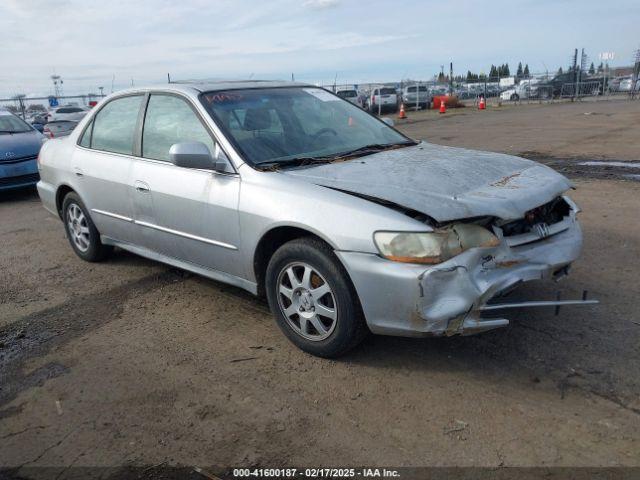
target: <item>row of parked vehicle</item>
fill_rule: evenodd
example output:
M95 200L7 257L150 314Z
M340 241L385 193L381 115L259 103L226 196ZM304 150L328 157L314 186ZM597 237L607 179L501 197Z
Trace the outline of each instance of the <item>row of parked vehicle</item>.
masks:
M359 91L355 88L345 88L337 89L336 94L340 97L373 113L380 113L396 112L402 102L406 107L416 107L422 109L426 109L430 108L434 95L446 94L446 87L438 86L416 85L411 85L398 89L393 87L383 86L372 88L367 91Z
M39 179L37 164L37 158L41 147L48 139L68 136L90 109L81 106L65 105L53 108L48 111L37 111L29 115L24 119L7 110L0 109L0 191L31 186L36 184Z
M54 138L69 135L81 119L88 113L89 109L85 107L72 105L65 105L53 108L48 111L37 111L29 115L26 120L35 128L49 138Z

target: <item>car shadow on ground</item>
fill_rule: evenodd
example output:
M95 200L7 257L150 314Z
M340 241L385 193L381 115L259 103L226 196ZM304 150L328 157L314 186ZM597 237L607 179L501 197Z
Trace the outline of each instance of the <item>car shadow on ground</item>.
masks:
M34 187L27 187L9 190L4 190L0 191L0 203L18 202L33 201L39 201L39 197L37 191L38 190Z

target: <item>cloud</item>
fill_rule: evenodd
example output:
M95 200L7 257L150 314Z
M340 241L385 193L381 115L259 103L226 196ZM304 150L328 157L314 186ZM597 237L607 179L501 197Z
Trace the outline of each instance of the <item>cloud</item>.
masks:
M439 20L451 17L449 2L369 0L364 11L361 3L338 0L123 0L92 2L84 0L56 0L53 11L49 0L0 0L0 30L5 41L0 41L0 58L5 68L0 73L0 98L23 92L51 93L52 87L49 77L54 71L65 79L65 94L84 93L105 85L107 92L115 75L115 88L128 86L133 78L136 85L166 81L167 71L174 78L244 78L253 73L255 78L295 78L313 81L333 81L337 71L340 78L356 82L390 80L408 77L427 79L453 60L455 73L488 71L489 65L507 62L514 67L520 60L534 70L565 68L574 47L584 47L593 59L601 51L616 51L616 64L628 64L637 45L637 19L640 14L639 0L619 0L620 6L610 12L602 1L583 0L578 11L570 3L551 0L525 0L514 10L512 0L494 0L496 6L488 11L479 0L461 0L453 23ZM532 18L552 5L556 14L533 28ZM477 24L492 25L478 34ZM595 34L592 25L597 19L599 26Z
M303 6L310 8L317 9L326 9L335 7L339 5L339 0L304 0Z

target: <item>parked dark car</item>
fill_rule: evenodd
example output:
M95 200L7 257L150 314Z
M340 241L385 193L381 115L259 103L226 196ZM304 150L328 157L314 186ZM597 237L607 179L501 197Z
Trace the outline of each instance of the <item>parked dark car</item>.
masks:
M34 185L38 182L39 178L37 163L37 157L45 137L33 127L15 115L7 111L0 110L0 191Z

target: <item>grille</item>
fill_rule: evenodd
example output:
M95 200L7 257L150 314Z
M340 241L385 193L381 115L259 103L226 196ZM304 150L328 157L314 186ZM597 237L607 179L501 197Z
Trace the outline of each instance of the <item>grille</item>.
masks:
M33 173L33 174L11 177L0 178L0 187L19 185L31 183L36 183L39 179L39 173Z
M0 157L0 164L9 164L18 163L31 160L35 160L37 159L37 155L33 155L33 156L22 157L18 158L13 157L9 158Z
M545 204L535 208L525 213L524 218L513 221L500 226L505 237L524 234L530 232L533 226L537 224L544 223L548 225L552 225L561 221L570 213L570 205L561 197L556 197L555 199Z

